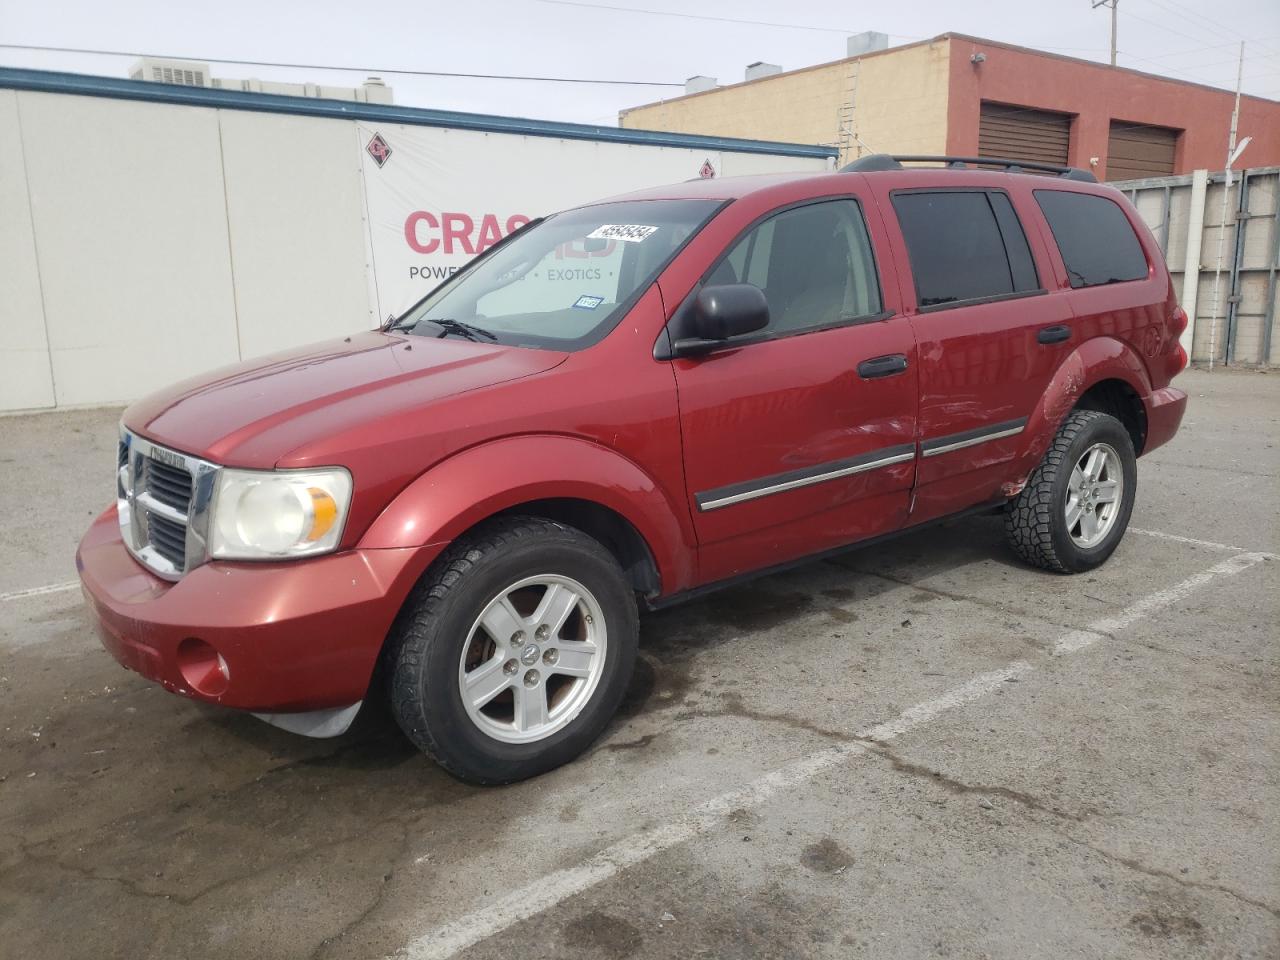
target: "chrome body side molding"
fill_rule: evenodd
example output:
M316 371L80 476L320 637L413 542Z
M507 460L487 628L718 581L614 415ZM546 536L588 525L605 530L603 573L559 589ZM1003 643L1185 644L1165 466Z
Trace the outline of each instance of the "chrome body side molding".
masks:
M935 438L921 442L921 455L926 458L977 445L983 443L1016 435L1023 431L1027 422L1026 417L972 430Z
M768 476L699 493L695 497L699 510L703 512L718 509L754 499L833 480L911 460L916 456L914 444L885 448L852 458L828 462L799 470Z

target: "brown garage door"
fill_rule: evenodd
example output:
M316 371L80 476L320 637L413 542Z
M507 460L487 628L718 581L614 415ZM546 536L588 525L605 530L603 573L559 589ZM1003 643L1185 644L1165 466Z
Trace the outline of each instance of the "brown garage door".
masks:
M1168 175L1174 173L1174 157L1178 130L1155 126L1111 121L1106 172L1106 180L1125 180Z
M1067 165L1071 115L1002 104L982 102L980 115L979 150L981 156L1015 159Z

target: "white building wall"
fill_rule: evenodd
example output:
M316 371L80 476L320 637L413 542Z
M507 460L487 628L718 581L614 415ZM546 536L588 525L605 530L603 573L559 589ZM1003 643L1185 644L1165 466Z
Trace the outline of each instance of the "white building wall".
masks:
M234 305L216 111L129 101L22 92L18 97L33 221L57 406L127 401L174 381L237 359Z
M168 384L224 365L379 324L378 292L393 267L375 272L366 194L364 141L355 120L25 90L0 89L0 412L128 402ZM704 157L711 157L719 175L826 168L826 160L514 135L440 132L456 144L484 137L493 163L487 180L526 193L528 210L540 213L615 193L694 176ZM432 169L432 195L451 210L476 191L475 164L452 163L446 150ZM579 176L574 172L626 156L631 174ZM525 156L540 158L539 177L526 176ZM410 159L408 150L393 155L397 165ZM403 243L403 215L393 230Z
M55 404L29 199L23 139L18 119L18 97L14 91L0 89L0 410L48 407Z
M223 109L217 112L222 138L222 152L241 356L247 358L377 325L370 301L366 262L360 164L351 123Z

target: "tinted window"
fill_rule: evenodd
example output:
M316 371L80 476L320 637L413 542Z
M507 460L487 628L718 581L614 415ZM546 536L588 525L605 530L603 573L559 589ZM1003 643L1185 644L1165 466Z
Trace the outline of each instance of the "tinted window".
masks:
M938 192L894 194L893 203L908 249L919 305L925 307L1004 296L1039 289L1036 274L1025 236L1006 195L971 191Z
M992 192L987 195L990 202L1004 241L1009 262L1014 289L1019 292L1039 289L1039 281L1025 235L1007 194Z
M1035 196L1047 220L1060 251L1072 286L1076 288L1147 278L1148 264L1141 246L1128 219L1118 205L1107 198L1065 191L1038 190Z
M858 203L849 199L805 205L783 212L759 224L740 239L708 277L707 284L750 283L764 291L770 307L769 333L782 333L834 324L842 321L879 314L883 307L868 233Z

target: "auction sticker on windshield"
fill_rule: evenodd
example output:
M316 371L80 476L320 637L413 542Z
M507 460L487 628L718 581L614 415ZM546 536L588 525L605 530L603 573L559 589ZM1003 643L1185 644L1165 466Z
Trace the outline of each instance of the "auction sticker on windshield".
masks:
M601 226L587 236L592 239L614 240L628 242L642 242L658 230L657 226L629 224L606 224Z

